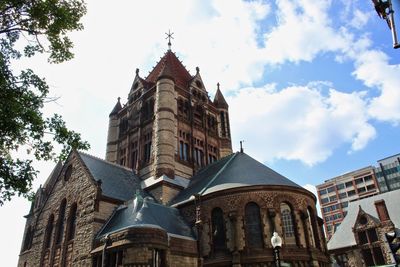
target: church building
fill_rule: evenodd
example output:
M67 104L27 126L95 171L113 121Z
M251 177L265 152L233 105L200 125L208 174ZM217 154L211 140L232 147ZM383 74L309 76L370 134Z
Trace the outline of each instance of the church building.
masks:
M45 183L37 192L26 220L24 238L20 253L18 266L49 266L54 267L77 266L100 267L104 266L147 267L180 267L223 266L247 267L274 266L274 255L271 238L275 231L284 239L281 251L282 266L328 266L329 262L321 220L317 215L316 198L312 193L252 158L242 151L232 153L229 108L218 83L214 99L210 99L197 67L194 75L190 74L173 51L168 50L148 75L144 79L137 70L125 104L119 99L109 115L109 125L105 160L77 151L72 151L66 161L57 165Z

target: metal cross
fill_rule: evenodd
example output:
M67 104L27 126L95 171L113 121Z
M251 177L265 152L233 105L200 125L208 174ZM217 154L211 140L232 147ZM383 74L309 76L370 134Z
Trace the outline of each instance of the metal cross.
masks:
M168 36L164 39L168 39L168 45L170 51L171 49L171 39L174 39L172 35L175 33L172 32L171 34L170 29L168 33L164 33Z

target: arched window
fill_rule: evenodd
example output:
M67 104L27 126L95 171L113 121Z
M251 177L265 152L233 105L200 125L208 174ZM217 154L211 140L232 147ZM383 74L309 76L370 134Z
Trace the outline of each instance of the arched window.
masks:
M246 241L249 248L262 248L263 246L263 235L261 221L260 210L259 206L255 203L251 202L246 205L245 210L245 219L246 237Z
M312 207L308 207L307 210L308 215L309 219L310 226L311 232L311 237L315 246L320 249L321 247L319 239L318 230L316 222L316 218L312 209L310 208Z
M213 245L215 250L222 250L226 248L226 241L225 228L223 214L222 210L219 208L214 208L212 211L212 219L211 217L212 225L212 237Z
M283 236L286 243L291 244L295 244L295 236L293 220L292 211L289 205L285 203L281 203L280 207L281 213L281 219L283 231Z
M44 247L45 249L49 248L51 244L51 240L53 232L54 220L54 216L55 215L51 214L48 221L46 228L45 237Z
M60 244L62 239L64 227L65 213L66 205L66 201L64 198L59 209L59 214L57 224L56 241L56 245Z
M68 233L67 240L68 241L74 239L76 226L76 221L77 205L75 202L70 209L70 213L69 213L67 233Z

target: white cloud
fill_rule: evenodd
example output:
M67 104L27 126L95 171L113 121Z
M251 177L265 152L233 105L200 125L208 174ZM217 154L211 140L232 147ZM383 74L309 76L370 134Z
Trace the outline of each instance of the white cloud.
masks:
M278 25L269 32L265 34L265 47L264 51L266 61L272 63L282 63L286 61L296 62L313 60L318 53L329 51L337 51L346 47L349 43L348 36L341 30L336 30L331 27L330 16L327 14L330 6L330 1L318 1L304 0L300 1L282 0L277 2L277 13Z
M331 88L326 96L320 88L325 86L320 83L311 83L305 86L293 86L277 91L273 85L266 86L262 88L246 88L239 91L235 96L229 97L232 131L234 140L245 140L247 149L260 160L267 161L278 159L300 160L310 166L326 160L336 148L346 143L351 144L351 151L359 150L365 147L368 142L375 137L375 129L368 121L363 93L343 93Z
M313 193L317 199L316 207L317 211L319 217L322 217L320 206L320 204L318 200L317 194L317 190L315 186L311 184L306 184L302 186L304 187L302 188L304 188Z
M356 68L353 74L356 78L362 81L367 87L379 89L379 95L371 99L369 107L368 107L370 116L378 120L391 122L396 125L400 123L400 65L390 65L388 56L381 51L373 50L365 50L358 54L356 61Z
M350 25L355 28L357 29L361 29L366 25L368 21L371 17L371 12L365 12L358 9L356 9L353 11L353 15L351 20L350 21Z

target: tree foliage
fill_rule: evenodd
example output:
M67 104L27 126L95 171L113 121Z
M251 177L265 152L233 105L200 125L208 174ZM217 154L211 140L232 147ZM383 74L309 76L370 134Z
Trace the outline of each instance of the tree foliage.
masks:
M12 64L22 57L31 57L38 53L47 53L49 63L60 63L73 57L72 50L73 45L67 34L71 31L83 29L80 19L86 12L86 6L82 0L0 0L0 7L0 205L15 195L31 196L32 183L38 172L32 167L32 159L21 158L20 156L25 151L37 160L64 160L71 149L89 149L89 144L81 139L80 134L68 129L61 116L56 114L48 118L44 117L42 110L47 101L52 101L49 97L49 87L44 79L37 75L30 69L23 70L17 73L13 68ZM62 146L62 151L56 155L54 145L58 143Z

